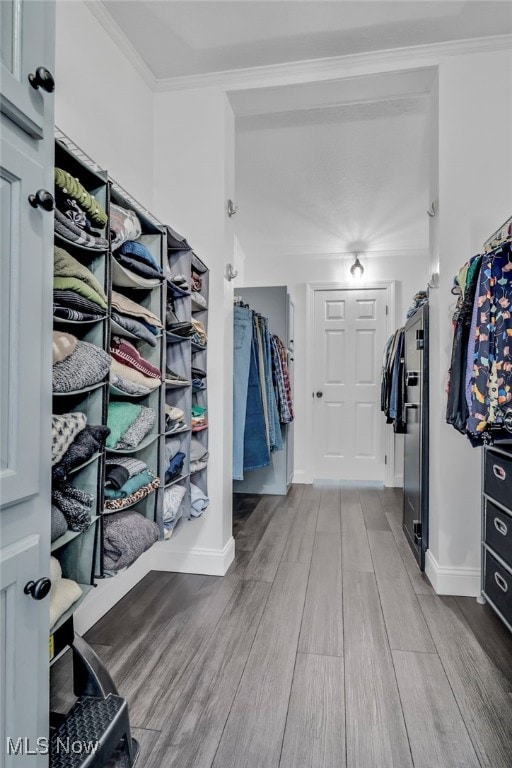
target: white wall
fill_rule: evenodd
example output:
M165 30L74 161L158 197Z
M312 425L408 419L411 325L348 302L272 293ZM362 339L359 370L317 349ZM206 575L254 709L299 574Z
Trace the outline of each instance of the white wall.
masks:
M480 473L481 451L470 447L469 442L444 422L446 373L449 367L452 337L451 316L454 304L450 289L453 276L467 259L481 250L484 240L509 217L512 211L510 132L512 105L509 97L512 92L512 51L498 51L448 58L439 65L439 246L440 272L438 337L431 342L438 345L440 362L437 379L431 382L431 424L438 437L431 455L433 481L431 489L431 542L430 575L439 591L460 594L476 594L478 590L478 572L480 561Z
M153 210L153 93L90 11L82 0L58 0L56 18L56 63L55 122L77 145L91 157L134 197L148 209Z
M211 504L203 519L186 524L175 538L157 545L160 566L172 569L186 560L189 569L194 570L201 555L211 562L216 559L220 562L231 546L232 452L232 308L233 284L225 279L226 264L234 259L233 224L226 212L227 198L233 198L234 174L234 117L224 92L217 87L155 95L155 131L154 213L184 235L210 269L210 285L208 339L209 458L208 489ZM192 549L197 559L185 558L184 551Z
M350 282L349 269L354 257L348 256L341 258L311 256L274 258L263 254L258 258L248 256L245 266L245 286L287 285L295 305L294 353L295 363L295 481L300 482L312 481L311 438L312 415L311 410L311 392L308 387L307 364L307 339L309 331L307 325L306 308L307 283ZM425 288L428 274L428 251L414 253L372 254L360 258L365 268L364 278L368 281L397 280L396 303L397 326L404 323L406 311L415 292ZM395 472L399 476L401 472L402 441L401 436L397 436Z

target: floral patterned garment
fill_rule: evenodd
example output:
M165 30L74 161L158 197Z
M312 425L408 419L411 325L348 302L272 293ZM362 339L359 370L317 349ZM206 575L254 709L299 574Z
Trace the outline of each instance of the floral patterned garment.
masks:
M473 375L471 390L471 414L468 420L467 429L472 435L481 437L490 424L501 425L510 423L512 417L512 243L507 241L483 256L478 288L476 298L478 314L475 336Z

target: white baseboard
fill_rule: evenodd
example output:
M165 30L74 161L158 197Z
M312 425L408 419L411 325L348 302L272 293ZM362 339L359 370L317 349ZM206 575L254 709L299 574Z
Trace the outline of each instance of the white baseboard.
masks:
M114 577L98 580L97 585L87 596L75 612L74 617L75 630L82 635L87 631L143 578L152 568L152 551L149 550L139 557L135 563L126 570Z
M155 570L222 576L226 573L234 558L235 552L235 543L232 536L223 549L219 550L201 548L173 549L171 556L166 546L166 542L157 542L151 550L152 555L151 568Z
M404 484L404 478L403 474L395 474L394 479L394 487L396 487L403 488Z
M429 549L426 553L425 567L425 571L436 593L442 595L452 595L473 597L477 597L480 593L480 568L441 567Z
M293 478L292 482L298 484L310 484L313 482L311 477L309 475L305 470L295 470L293 474Z

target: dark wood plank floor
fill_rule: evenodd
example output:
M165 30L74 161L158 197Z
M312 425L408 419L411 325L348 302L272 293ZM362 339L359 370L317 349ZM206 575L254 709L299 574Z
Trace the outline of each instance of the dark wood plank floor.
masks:
M400 526L401 494L396 490L330 486L294 486L288 497L238 497L235 507L236 559L225 578L152 572L88 632L87 637L107 664L121 692L129 701L132 723L141 745L140 768L480 768L512 768L512 637L490 611L469 598L440 598L418 571ZM54 699L63 705L59 684L53 680Z

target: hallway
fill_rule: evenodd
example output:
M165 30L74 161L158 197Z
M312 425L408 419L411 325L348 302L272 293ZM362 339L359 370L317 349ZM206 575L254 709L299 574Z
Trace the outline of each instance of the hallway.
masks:
M88 632L86 637L105 662L129 704L134 734L141 744L140 768L411 768L510 768L512 761L512 638L489 609L477 605L473 598L439 598L417 569L400 527L400 491L342 487L293 485L287 497L242 498L235 524L237 557L225 578L152 572Z

